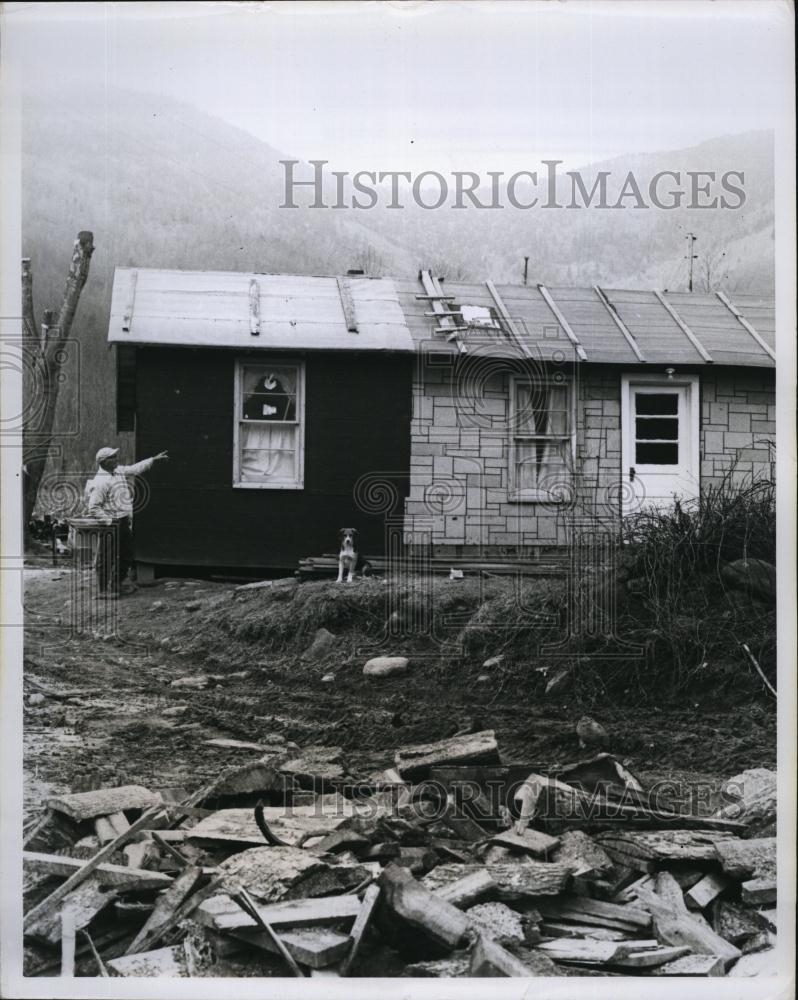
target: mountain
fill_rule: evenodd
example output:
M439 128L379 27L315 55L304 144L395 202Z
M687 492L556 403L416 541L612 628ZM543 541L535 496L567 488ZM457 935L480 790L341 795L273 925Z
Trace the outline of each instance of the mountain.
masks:
M584 170L587 183L599 168L612 172L611 191L630 168L642 179L660 170L745 170L748 199L740 211L577 210L426 211L411 204L402 212L379 207L371 211L283 209L283 154L245 132L170 98L105 88L101 93L29 91L23 104L23 255L31 257L37 313L59 305L72 242L80 229L91 229L97 247L72 334L81 340L81 379L61 386L58 421L65 427L67 413L78 410L81 434L65 440L56 466L61 472L90 470L98 445L115 439L113 359L105 341L114 266L135 266L310 273L342 273L354 266L371 273L414 276L422 265L453 278L520 282L524 255L530 256L530 281L634 287L684 287L687 231L697 233L696 288L705 281L731 290L773 292L773 136L765 131L718 138L693 148L658 155L620 157ZM131 438L122 435L122 444L130 456Z

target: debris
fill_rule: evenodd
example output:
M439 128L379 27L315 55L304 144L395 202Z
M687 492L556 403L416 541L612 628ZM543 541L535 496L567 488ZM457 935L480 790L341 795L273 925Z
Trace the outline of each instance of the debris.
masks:
M28 704L33 706L41 704L45 701L45 695L40 692L35 692L28 695L27 700Z
M497 894L499 888L486 868L479 867L467 874L460 876L459 871L455 873L453 880L435 890L437 896L459 909L465 909L487 896ZM434 884L428 881L436 876L440 880L442 870L449 867L458 869L463 866L455 866L439 865L422 881L425 886L432 889Z
M777 899L777 883L774 878L760 877L742 883L741 892L741 898L744 903L754 906L758 906L775 903Z
M310 787L318 792L325 782L334 783L343 779L347 773L343 758L343 749L335 746L309 746L279 763L279 773L292 776L295 782L302 787Z
M724 975L724 961L722 957L710 955L686 954L681 957L666 963L653 970L652 974L656 976L692 976L715 977Z
M73 922L73 931L86 927L96 915L117 898L115 891L104 891L100 878L96 873L64 898L60 912L50 912L26 929L26 934L53 945L57 944L62 934L61 914L67 910L71 911Z
M340 976L347 976L355 962L365 932L369 924L380 895L380 887L373 885L366 889L357 915L350 932L351 948L340 969Z
M462 912L438 897L419 882L404 868L391 864L383 871L378 883L382 890L385 903L389 910L404 923L421 931L436 943L449 948L457 947L469 928L469 922Z
M551 857L554 862L565 864L572 866L574 874L585 877L601 876L613 867L613 863L605 851L588 834L578 830L567 830L560 836L559 842L552 852Z
M314 899L303 899L266 905L258 902L257 907L264 919L273 927L288 928L336 925L347 920L354 920L360 912L361 904L354 895L341 895ZM197 906L195 920L204 926L220 932L230 932L257 927L256 922L236 905L230 896L220 891Z
M688 907L697 911L703 909L719 895L730 887L733 883L731 879L719 873L710 872L683 894Z
M459 978L469 976L470 960L467 955L456 953L451 956L443 959L417 962L407 965L402 975L403 977L422 978Z
M130 825L122 811L112 813L106 816L99 816L95 819L94 824L95 832L100 844L104 844L113 840L129 828Z
M587 791L601 790L606 793L611 791L613 786L617 786L621 790L626 791L630 789L637 792L643 792L642 785L634 775L610 753L600 753L589 760L580 762L560 769L558 773L560 780L577 785Z
M531 952L529 956L531 960L529 964L516 957L498 943L485 935L479 934L471 952L470 977L513 977L550 976L560 975L559 971L549 957L540 952Z
M253 920L256 924L268 937L287 963L296 977L303 978L304 974L291 953L270 925L259 913L254 901L243 887L231 897Z
M130 955L145 949L150 949L161 938L165 928L177 909L198 887L202 879L202 870L196 867L186 867L162 895L158 899L149 917L124 953Z
M582 924L572 924L560 923L555 921L545 920L539 924L540 933L548 937L585 938L603 941L620 941L627 940L633 932L604 927Z
M395 754L395 765L401 777L405 779L412 777L415 781L427 776L431 768L447 764L468 763L499 763L498 749L493 729L480 732L453 737L434 743L401 747Z
M383 677L406 672L409 668L410 661L407 657L395 656L380 656L367 661L363 668L363 676Z
M100 816L107 816L134 809L142 810L151 808L161 802L161 796L139 785L128 785L115 788L107 788L50 797L47 801L48 808L63 813L77 821L93 819Z
M275 748L257 743L231 739L219 738L215 738L203 741L204 745L224 749L238 749L264 753L275 753Z
M653 927L658 940L665 944L676 946L684 946L694 953L719 956L728 964L741 956L740 950L717 934L708 924L700 921L686 911L677 909L670 903L646 889L640 888L638 892L638 902L649 909L653 918Z
M504 654L499 654L488 659L483 662L482 667L487 670L494 669L502 665L506 658Z
M558 919L636 932L650 929L652 920L651 914L642 909L629 904L621 905L594 899L565 894L552 899L539 900L538 909L545 917L554 917Z
M180 944L147 952L140 952L136 954L112 959L107 962L107 967L113 976L128 977L153 977L162 978L189 977L184 945Z
M189 675L177 678L171 682L170 687L175 688L184 688L202 690L208 687L211 682L211 678L205 674L199 674L195 675Z
M325 673L321 678L321 683L333 683L336 679L335 674L331 673Z
M508 831L497 834L490 838L490 843L516 851L525 852L540 856L544 856L555 848L559 843L559 839L531 829L526 829L521 834Z
M719 844L743 843L729 834L679 829L656 831L633 831L621 830L597 835L596 840L610 856L624 855L618 859L625 863L628 857L644 862L678 861L701 862L713 861L717 859L716 849ZM645 871L653 869L641 868Z
M775 881L776 873L776 837L721 841L715 844L715 853L725 873L739 879L770 879Z
M504 903L496 902L488 902L475 905L466 910L466 915L474 928L481 934L501 942L515 941L524 942L525 936L521 915L516 912Z
M135 886L140 889L162 888L168 886L172 880L168 875L157 871L141 870L117 864L102 863L96 866L96 872L101 885L121 886ZM85 860L62 855L51 855L37 852L23 851L23 863L34 870L50 874L71 876L82 871L86 864Z
M75 914L69 906L63 906L60 916L61 926L61 977L66 978L73 978L75 973L75 955L76 935Z

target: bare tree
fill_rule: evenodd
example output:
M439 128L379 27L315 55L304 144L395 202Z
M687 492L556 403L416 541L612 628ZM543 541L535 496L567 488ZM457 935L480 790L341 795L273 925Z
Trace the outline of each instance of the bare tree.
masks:
M709 245L700 256L698 264L698 272L701 289L705 292L710 293L717 291L731 291L729 268L725 249L718 244L714 243Z
M33 295L33 277L29 257L22 260L23 372L23 403L24 411L23 434L24 510L26 527L31 519L52 440L61 369L66 356L64 345L69 337L81 293L88 276L91 256L94 250L93 233L82 230L75 241L60 308L57 318L52 310L45 310L40 333L35 318Z

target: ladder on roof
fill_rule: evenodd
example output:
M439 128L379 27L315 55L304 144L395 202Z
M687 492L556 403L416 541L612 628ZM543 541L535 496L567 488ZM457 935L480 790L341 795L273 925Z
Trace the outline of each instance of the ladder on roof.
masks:
M444 335L448 341L454 341L461 353L467 353L467 348L461 337L462 328L457 325L455 318L457 313L446 306L446 302L454 300L455 296L444 294L439 278L433 277L431 271L423 268L419 273L419 278L426 294L416 295L416 299L420 299L430 302L432 311L431 316L436 322L435 333Z

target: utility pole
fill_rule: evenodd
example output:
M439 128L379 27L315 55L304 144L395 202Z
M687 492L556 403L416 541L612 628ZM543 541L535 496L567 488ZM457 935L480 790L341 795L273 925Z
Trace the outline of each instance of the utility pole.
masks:
M529 257L525 255L524 259L524 263L523 284L526 286L528 282L528 265Z
M690 231L685 237L689 243L688 253L686 257L688 261L688 291L692 293L693 289L693 261L699 256L693 253L694 244L698 238Z

